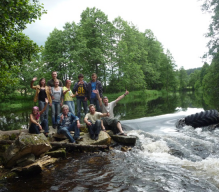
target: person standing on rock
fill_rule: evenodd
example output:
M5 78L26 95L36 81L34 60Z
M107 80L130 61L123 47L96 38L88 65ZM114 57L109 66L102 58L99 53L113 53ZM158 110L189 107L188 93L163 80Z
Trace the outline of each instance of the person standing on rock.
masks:
M60 106L62 106L63 102L63 92L62 87L59 87L59 82L57 78L54 82L55 83L55 87L51 87L51 91L52 103L52 124L53 128L56 128L57 126L57 118L60 112Z
M54 71L52 73L52 79L47 82L47 86L52 87L56 86L55 85L55 80L58 80L59 82L59 86L62 87L63 87L63 84L61 80L57 79L57 73L58 72Z
M93 92L97 94L97 96L101 109L103 113L107 113L107 111L110 115L111 116L102 118L104 128L103 129L105 128L113 131L115 135L117 133L119 135L127 136L127 134L125 134L122 128L120 121L116 118L114 116L113 110L117 103L118 102L122 99L127 95L129 94L129 91L125 90L127 91L122 95L120 96L115 100L109 103L108 97L106 96L103 97L103 103L102 100L100 97L98 90L94 90Z
M37 79L37 77L34 77L31 82L31 86L30 86L31 88L36 90L36 93L34 98L34 102L37 102L38 100L39 106L39 110L42 111L46 104L45 102L45 98L47 98L51 107L52 103L52 100L50 94L50 90L48 86L46 86L46 83L45 78L41 78L39 81L39 85L33 86L34 83ZM40 118L41 122L45 119L49 120L48 119L48 114L49 108L47 104L47 107L45 111L41 114Z
M59 134L63 134L68 138L70 142L75 144L76 143L75 140L82 140L82 137L80 137L80 123L79 118L70 112L69 113L69 109L68 105L63 105L62 108L62 113L59 115L57 120L58 124L58 128L57 133ZM74 131L74 139L70 133L70 131Z
M75 107L73 99L73 97L77 96L75 95L74 95L70 88L71 84L71 80L66 80L66 86L63 87L64 100L64 104L65 104L69 106L69 111L73 114L75 115Z
M81 117L81 103L83 104L84 112L86 115L87 113L87 85L86 81L83 80L84 78L83 74L79 74L78 77L78 82L76 82L74 86L73 91L76 92L77 104L77 115L80 120Z
M36 106L33 107L32 112L30 115L30 122L29 133L40 134L40 130L42 130L43 128L45 136L49 137L48 136L48 121L47 119L43 119L43 121L41 121L41 124L39 123L40 119L40 117L46 109L48 104L48 100L49 99L45 98L45 102L46 104L42 110L40 111L39 112L39 108Z
M89 107L90 113L87 113L84 119L84 121L86 124L87 125L90 136L91 139L93 140L97 140L99 139L99 135L101 128L101 122L100 118L103 117L109 116L109 113L102 113L94 111L96 110L94 105L92 104L90 104Z
M97 76L96 73L93 73L91 77L92 79L88 84L88 99L90 102L90 104L94 104L96 106L96 110L99 112L101 112L101 109L100 108L98 99L96 95L93 91L94 90L98 90L99 92L100 97L102 98L103 88L101 82L97 80Z

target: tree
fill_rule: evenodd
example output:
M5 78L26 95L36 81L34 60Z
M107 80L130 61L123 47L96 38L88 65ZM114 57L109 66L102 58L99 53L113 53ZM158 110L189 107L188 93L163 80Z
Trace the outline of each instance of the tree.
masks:
M29 0L20 0L6 1L0 1L0 72L1 70L0 76L1 82L0 86L0 90L5 89L5 85L10 84L15 84L18 80L15 78L11 78L9 79L5 78L5 74L10 77L13 77L13 72L20 70L16 66L20 67L25 59L30 61L32 55L37 54L40 50L36 43L35 43L22 33L20 32L26 28L26 25L31 23L38 18L40 18L42 14L46 13L41 4L39 4L38 0L33 0L31 4Z
M176 67L174 59L172 55L168 49L167 50L166 54L161 54L161 72L160 72L162 79L160 80L162 83L162 87L167 91L173 90L176 91L177 87L177 81L176 77L175 68Z
M27 24L34 22L38 18L40 18L43 13L46 13L41 4L39 4L38 0L34 0L31 4L29 0L16 0L12 1L1 1L0 6L0 60L1 66L6 66L6 63L9 67L12 65L21 64L24 58L30 60L31 55L35 53L39 50L38 46L32 41L28 37L20 32L25 29Z
M83 68L84 74L90 76L91 73L94 72L99 76L97 77L104 80L106 86L106 79L107 81L106 75L107 65L109 62L112 48L113 44L112 34L114 30L112 23L108 21L108 17L101 11L98 9L94 8L88 8L84 11L83 11L81 15L81 19L79 24L80 28L80 32L86 42L86 50L85 48L82 54L81 52L81 57L83 58L82 62L85 67Z
M185 69L182 67L181 67L179 71L179 77L180 89L182 90L186 88L187 86L188 76Z

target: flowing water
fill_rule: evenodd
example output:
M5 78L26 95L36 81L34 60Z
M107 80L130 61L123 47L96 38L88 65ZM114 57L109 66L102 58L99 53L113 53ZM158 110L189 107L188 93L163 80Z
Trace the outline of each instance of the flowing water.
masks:
M134 135L138 138L135 146L129 152L122 152L120 144L109 152L68 154L68 158L60 161L56 164L48 167L39 175L34 175L31 177L19 177L11 180L7 180L1 184L0 192L7 191L18 191L22 192L31 191L35 192L50 191L70 192L85 191L146 191L150 192L177 191L181 192L194 191L202 192L210 191L214 192L219 191L219 129L211 130L207 128L192 128L190 125L180 129L175 128L175 124L176 120L191 114L210 108L207 104L203 104L203 99L198 103L193 101L194 94L184 95L184 100L179 96L172 96L144 102L140 101L136 102L121 104L116 107L116 113L121 119L122 125L133 128L127 130L128 135Z

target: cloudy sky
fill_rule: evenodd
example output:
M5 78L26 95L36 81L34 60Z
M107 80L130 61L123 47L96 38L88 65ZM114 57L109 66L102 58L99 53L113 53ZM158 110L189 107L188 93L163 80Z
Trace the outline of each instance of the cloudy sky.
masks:
M151 29L156 37L162 44L165 49L169 49L173 56L177 66L179 68L183 66L186 69L200 67L204 64L201 58L206 51L208 50L206 46L208 40L203 35L208 32L208 27L210 23L210 15L202 13L201 8L201 2L197 0L109 0L40 0L40 2L44 4L44 8L47 10L47 14L42 16L41 19L32 24L28 25L24 32L28 36L39 45L43 45L54 28L63 29L64 24L67 22L79 22L82 11L89 7L96 7L105 13L110 21L114 20L116 17L120 16L125 20L131 22L143 33L146 29Z

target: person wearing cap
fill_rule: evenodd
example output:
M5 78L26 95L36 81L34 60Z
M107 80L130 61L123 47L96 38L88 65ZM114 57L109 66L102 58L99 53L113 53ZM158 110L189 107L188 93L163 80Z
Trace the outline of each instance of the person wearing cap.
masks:
M102 119L104 127L103 129L106 128L111 130L115 133L114 134L118 133L116 134L120 135L127 136L127 134L125 134L122 128L120 121L116 118L114 116L113 110L117 103L118 102L122 99L127 95L129 94L129 91L125 90L127 91L122 95L117 98L117 99L109 103L107 96L104 96L103 98L103 102L101 99L98 90L94 90L93 92L97 94L97 97L103 114L104 113L109 113L109 117L103 117Z
M100 131L101 129L101 122L100 118L103 117L109 116L109 113L104 113L96 112L95 106L92 104L90 104L89 107L90 113L87 113L84 119L84 121L86 124L87 125L90 136L91 139L94 140L98 140Z
M98 79L97 81L97 77L96 73L93 73L91 77L92 80L89 82L87 88L88 86L88 99L90 102L90 104L94 104L96 106L96 110L99 112L101 112L101 109L100 108L98 99L96 95L93 91L94 90L98 90L99 92L99 94L101 98L103 97L102 92L103 94L103 88L101 83Z
M76 92L77 106L77 115L80 120L81 114L81 103L83 104L84 112L86 115L87 113L87 85L86 81L83 80L84 77L83 74L79 74L78 77L78 82L76 82L74 86L73 91Z

